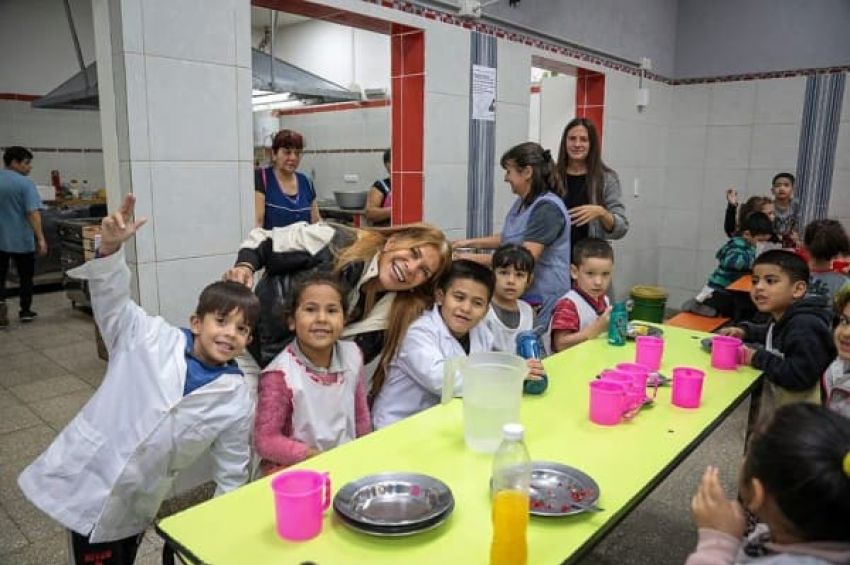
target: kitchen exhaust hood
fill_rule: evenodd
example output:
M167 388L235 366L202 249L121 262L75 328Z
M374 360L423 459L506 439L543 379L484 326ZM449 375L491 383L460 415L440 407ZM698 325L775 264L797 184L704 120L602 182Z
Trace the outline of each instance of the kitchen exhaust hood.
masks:
M347 89L339 85L277 58L273 59L266 53L253 48L252 53L252 67L253 71L252 88L258 90L290 93L290 99L300 99L311 104L361 100L361 94ZM49 93L33 101L31 105L36 108L87 110L99 110L96 62L93 62Z

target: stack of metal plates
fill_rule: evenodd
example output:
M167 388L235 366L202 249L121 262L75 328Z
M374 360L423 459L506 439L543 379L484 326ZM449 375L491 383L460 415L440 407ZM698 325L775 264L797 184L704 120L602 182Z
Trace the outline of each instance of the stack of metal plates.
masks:
M333 508L343 524L356 531L375 536L407 536L436 528L447 520L454 508L454 498L448 486L440 480L421 474L396 472L370 475L349 483L342 487L334 497Z

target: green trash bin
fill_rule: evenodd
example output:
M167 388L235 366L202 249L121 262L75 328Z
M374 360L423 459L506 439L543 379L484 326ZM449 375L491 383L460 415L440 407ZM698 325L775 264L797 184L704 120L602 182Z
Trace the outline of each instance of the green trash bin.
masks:
M659 323L663 322L664 313L668 294L664 288L652 286L639 285L632 287L630 294L632 302L632 307L629 318Z

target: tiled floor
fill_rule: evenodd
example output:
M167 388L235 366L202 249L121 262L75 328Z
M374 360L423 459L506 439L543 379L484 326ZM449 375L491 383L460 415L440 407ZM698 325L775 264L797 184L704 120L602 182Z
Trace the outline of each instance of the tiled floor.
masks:
M62 528L35 508L23 497L16 484L17 474L43 450L86 401L101 381L106 364L97 357L91 316L73 309L62 293L36 295L33 307L40 315L37 321L23 326L12 315L12 326L0 330L0 564L31 565L66 564L66 539ZM651 564L682 563L696 541L689 510L691 496L704 467L710 463L718 465L731 490L742 452L746 409L745 405L733 413L722 426L687 459L583 561L588 564ZM160 562L161 541L148 530L136 564L152 565ZM16 313L18 308L15 299L10 299L9 312ZM168 506L184 506L184 500Z

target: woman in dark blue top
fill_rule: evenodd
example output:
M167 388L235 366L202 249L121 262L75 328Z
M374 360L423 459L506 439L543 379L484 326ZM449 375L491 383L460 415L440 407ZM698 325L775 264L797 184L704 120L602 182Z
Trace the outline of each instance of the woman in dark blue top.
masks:
M256 169L255 174L255 227L266 229L286 226L299 221L314 223L321 219L316 201L316 194L311 180L305 175L297 171L302 155L304 144L303 136L291 130L283 129L275 135L272 146L272 166Z

